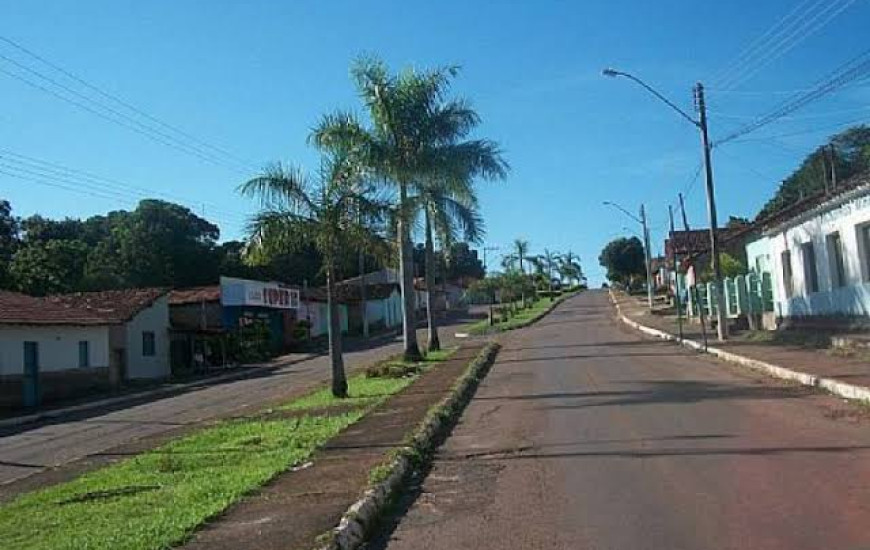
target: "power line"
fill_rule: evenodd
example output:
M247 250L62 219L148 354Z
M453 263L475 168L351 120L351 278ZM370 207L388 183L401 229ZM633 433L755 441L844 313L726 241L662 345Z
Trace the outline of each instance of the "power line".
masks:
M719 80L718 85L723 88L736 88L742 83L756 75L760 70L790 51L799 44L823 28L836 17L855 2L855 0L838 0L831 2L820 0L808 8L767 40L758 44L753 53L741 63L742 67Z
M749 133L778 120L814 101L832 92L857 79L865 77L870 69L870 50L866 50L845 63L823 79L809 92L785 102L767 114L760 117L718 141L715 145L721 145Z
M149 196L157 196L158 194L148 194L134 193L128 190L88 181L80 177L72 177L65 175L60 171L25 163L5 155L0 155L0 173L14 178L93 197L111 200L121 203L136 202ZM245 219L241 216L225 215L212 217L220 223L236 226L246 223ZM192 211L196 209L188 206Z
M251 172L252 166L243 166L234 160L227 160L216 154L190 144L181 139L147 124L110 106L104 104L36 70L5 55L0 54L0 59L36 77L56 89L49 88L18 73L0 67L0 72L52 96L115 124L122 126L159 143L214 164L245 174ZM60 93L57 89L61 90L66 93Z
M731 142L735 144L760 141L765 141L771 139L777 139L824 132L857 124L864 124L868 122L868 117L862 117L860 118L842 122L831 125L827 125L815 128L790 132L768 136L753 137L738 139Z
M862 113L866 113L870 110L870 106L866 106L859 108L815 113L799 116L783 116L779 120L804 120L822 118L831 118L835 116ZM742 120L750 120L758 118L757 115L744 115L733 113L722 112L717 110L707 110L709 112L721 117Z
M104 97L157 124L190 140L218 153L234 159L244 165L250 165L250 163L219 146L213 145L158 118L140 109L118 96L112 94L85 80L81 77L43 57L9 38L0 35L0 40L80 84Z
M93 108L86 104L66 96L30 80L16 73L7 70L0 67L0 72L61 100L91 113L103 119L126 128L157 142L182 152L196 156L208 162L226 167L228 166L190 148L185 147L158 137L123 121L119 120ZM236 169L240 173L244 173L240 170Z
M81 182L103 188L128 194L132 191L138 198L151 197L158 197L188 205L195 204L203 206L208 206L210 210L227 218L243 219L243 215L224 210L212 203L205 201L196 201L182 196L133 185L116 179L100 176L81 170L68 167L58 163L44 160L14 152L0 147L0 159L29 169L33 169L69 180Z
M731 76L737 71L770 41L774 39L784 29L789 27L793 21L804 15L799 13L814 0L804 0L763 33L754 39L734 58L726 64L724 68L714 74L710 79L711 83L720 81Z
M723 87L736 87L754 76L766 66L785 55L799 44L823 28L841 13L853 4L856 0L847 0L839 5L835 2L828 4L826 8L819 12L803 26L794 30L791 34L783 39L780 43L773 46L767 55L761 58L755 66L748 69L740 76L723 84Z

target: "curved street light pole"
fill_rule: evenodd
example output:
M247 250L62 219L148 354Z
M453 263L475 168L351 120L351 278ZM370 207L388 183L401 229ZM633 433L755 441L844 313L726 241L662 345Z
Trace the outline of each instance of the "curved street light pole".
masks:
M647 287L648 308L652 312L654 299L654 294L651 259L650 242L649 233L646 221L645 209L643 204L640 205L640 218L636 217L620 205L611 201L603 201L604 205L613 207L619 210L627 216L642 226L643 232L643 244L645 256L645 260Z
M705 168L706 189L708 210L711 256L715 282L718 339L722 341L726 340L728 335L727 318L724 295L724 287L722 275L718 243L717 220L711 154L712 145L709 139L704 90L703 86L700 82L696 84L693 90L700 117L696 120L656 90L632 74L609 68L602 71L603 76L614 77L624 77L638 84L689 122L700 130Z

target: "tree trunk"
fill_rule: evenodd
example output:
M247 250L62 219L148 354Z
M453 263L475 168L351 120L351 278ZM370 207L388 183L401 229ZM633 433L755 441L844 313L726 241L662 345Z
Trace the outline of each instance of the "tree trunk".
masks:
M361 303L362 325L362 332L364 339L369 339L369 325L367 315L367 292L365 270L365 253L360 250L358 262L360 275L360 295Z
M348 398L348 386L345 373L343 359L341 326L338 302L335 293L334 266L328 265L327 271L328 332L329 347L332 375L332 395L338 398Z
M400 210L398 223L400 282L403 308L403 342L404 346L403 355L404 360L414 362L422 360L422 358L417 341L416 331L415 298L413 264L413 247L411 240L408 216L407 184L400 183Z
M440 350L440 341L438 333L438 328L433 306L433 294L435 290L435 268L434 247L430 214L427 208L425 214L425 280L427 295L426 301L427 309L428 342L427 351L435 351Z

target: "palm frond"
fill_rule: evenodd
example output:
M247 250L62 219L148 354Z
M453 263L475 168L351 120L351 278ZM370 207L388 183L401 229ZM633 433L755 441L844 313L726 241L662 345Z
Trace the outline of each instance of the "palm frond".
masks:
M266 167L262 174L240 185L238 189L242 195L259 199L261 205L270 210L288 210L300 213L309 213L317 207L309 193L310 189L309 181L302 170L291 166L285 166L280 163L276 163Z

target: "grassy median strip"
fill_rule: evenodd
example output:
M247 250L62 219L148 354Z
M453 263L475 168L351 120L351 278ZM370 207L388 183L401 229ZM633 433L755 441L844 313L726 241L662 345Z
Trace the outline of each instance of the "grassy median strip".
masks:
M510 330L521 327L533 320L536 317L544 313L554 302L548 298L541 298L532 303L529 307L520 310L514 315L508 319L491 326L489 324L489 320L485 319L474 324L469 329L470 334L482 334L490 332L497 332Z
M398 378L368 377L364 373L350 377L351 398L342 400L333 398L326 387L287 404L282 410L300 411L299 417L273 419L266 417L226 421L109 467L86 474L72 481L23 495L0 509L0 548L28 550L161 549L183 541L204 521L218 514L243 496L294 465L304 462L323 444L385 400L413 382L415 375ZM453 351L449 350L429 355L422 366L446 359Z

